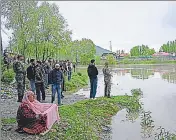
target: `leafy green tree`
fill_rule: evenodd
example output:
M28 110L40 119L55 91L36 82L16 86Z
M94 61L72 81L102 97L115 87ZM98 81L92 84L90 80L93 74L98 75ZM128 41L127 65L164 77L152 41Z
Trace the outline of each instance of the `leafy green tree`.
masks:
M117 63L117 62L113 55L110 54L106 56L107 62L111 65L113 65Z
M28 24L27 24L30 18L29 14L31 10L32 9L37 6L37 2L33 1L19 1L15 0L9 1L3 0L1 1L2 9L2 14L6 20L5 27L8 29L12 29L13 31L13 37L15 38L14 40L16 43L17 48L18 46L18 53L20 53L24 55L25 57L25 53L29 40L28 38L29 32Z
M160 52L174 53L176 53L176 40L172 41L168 41L167 44L163 44L160 48Z
M68 29L68 25L66 21L59 11L59 7L55 4L51 4L47 2L43 2L39 4L35 1L20 1L16 0L8 1L3 0L2 4L3 6L3 15L6 19L5 25L7 29L11 29L13 32L12 38L10 43L13 50L15 52L18 54L22 54L26 57L30 58L34 57L39 60L47 60L48 58L59 59L69 59L76 62L76 59L79 59L82 64L87 64L95 55L95 45L92 40L83 38L82 40L78 41L79 40L72 41L71 34L72 36L72 31Z
M96 49L95 50L95 45L92 40L83 38L80 42L80 46L81 48L79 50L79 54L81 63L84 64L88 64L92 58L93 59L95 57Z
M100 64L101 62L101 57L99 56L95 56L95 60L96 64Z
M154 49L150 49L147 45L140 45L142 46L137 46L133 47L130 51L131 56L147 56L151 55L155 53L155 50Z

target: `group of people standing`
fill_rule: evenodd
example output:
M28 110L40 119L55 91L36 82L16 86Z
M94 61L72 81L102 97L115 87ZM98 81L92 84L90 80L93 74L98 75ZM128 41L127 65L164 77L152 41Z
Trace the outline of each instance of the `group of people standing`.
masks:
M89 65L87 69L87 71L90 81L90 99L95 99L97 90L97 84L98 80L97 75L98 77L98 71L96 66L95 65L95 61L96 60L92 59L90 64ZM104 96L110 98L111 88L111 79L112 75L110 70L108 66L108 62L105 62L105 65L103 69L102 69L104 77L104 85L105 83L104 90Z
M26 74L24 66L22 63L24 57L19 55L17 60L13 65L16 75L18 94L18 101L21 102L17 112L17 118L18 128L15 130L20 133L37 134L44 133L50 130L55 122L59 122L60 116L59 118L58 107L56 104L46 103L40 103L40 91L42 94L42 100L45 100L45 89L50 83L52 86L52 97L51 102L53 103L55 99L55 93L58 92L58 105L62 104L61 103L61 94L64 89L64 74L69 75L68 80L71 78L70 75L72 69L71 62L67 61L66 66L68 67L64 68L65 64L64 62L56 63L52 69L51 64L50 66L50 61L46 62L36 61L33 59L30 60L31 65L27 69L27 78L29 79L32 91L27 91L23 98L24 86L24 79ZM91 90L90 91L90 98L95 99L97 87L98 75L98 71L95 65L95 60L91 60L91 62L87 70L90 81ZM105 97L110 97L111 87L111 79L112 75L108 67L108 63L106 62L103 70L105 86ZM37 101L35 98L35 90L37 95ZM43 80L47 78L47 80Z
M53 63L51 60L40 62L42 61L36 61L35 59L31 59L30 61L30 65L25 71L25 67L23 63L24 58L22 55L18 55L17 58L17 60L13 63L13 67L15 74L16 72L16 77L18 96L18 102L20 102L22 101L25 89L25 80L26 74L30 83L30 87L32 91L36 94L37 100L40 102L45 102L46 95L45 90L48 89L49 85L52 85L52 98L51 100L52 104L55 100L55 96L56 92L58 93L58 105L61 105L61 98L64 98L63 93L64 90L65 92L65 78L63 77L67 76L69 82L69 80L71 80L72 71L73 67L75 70L75 68L69 60L65 61L61 61ZM41 98L42 96L42 100Z

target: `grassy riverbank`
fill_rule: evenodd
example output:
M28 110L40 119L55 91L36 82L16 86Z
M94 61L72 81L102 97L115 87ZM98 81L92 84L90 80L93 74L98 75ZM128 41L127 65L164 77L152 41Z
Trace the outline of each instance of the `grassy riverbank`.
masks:
M111 132L111 127L108 125L111 125L111 118L119 111L124 108L126 108L128 112L134 113L136 112L140 112L142 108L139 102L140 97L142 93L140 89L135 89L130 92L132 92L132 96L125 95L119 96L115 96L111 98L107 98L101 97L94 100L83 100L78 102L71 105L64 105L59 108L60 120L60 121L59 125L55 124L50 131L44 136L31 136L32 140L34 139L47 140L47 139L54 140L59 138L61 140L66 140L64 139L71 140L75 139L78 140L82 140L89 139L94 140L105 139L109 136ZM8 126L12 125L13 127L16 122L15 118L8 118L4 119L3 117L2 122L2 124ZM160 134L159 132L157 135L157 140L161 140L165 137L165 133ZM174 140L176 135L168 133L167 135L169 139ZM12 131L14 130L9 130L9 126L4 128L8 131ZM22 135L27 137L31 137L28 135Z
M53 140L58 138L61 140L66 140L64 139L70 140L74 139L79 140L87 139L96 140L101 138L102 136L102 131L105 126L106 129L107 125L111 124L111 117L117 113L117 112L123 108L127 108L132 111L133 110L139 110L141 106L140 107L138 96L141 93L140 90L134 90L133 92L132 90L133 96L126 96L128 95L121 96L117 96L110 98L103 98L105 97L98 98L94 100L83 100L78 102L71 105L64 105L59 108L59 112L61 120L59 125L54 125L50 132L45 135L46 136L41 136L40 139L48 139ZM5 118L7 119L2 119L2 124L11 124L15 123L15 118Z
M69 93L73 93L84 87L88 85L88 77L86 69L77 69L75 73L74 71L72 74L72 77L70 81L68 81L67 77L65 77L66 83L65 81L66 92Z
M117 113L117 112L123 108L127 108L130 110L139 110L141 106L140 106L138 98L140 91L136 89L133 96L126 96L128 95L121 96L117 96L110 98L103 98L105 97L98 98L94 100L86 100L78 102L72 105L68 105L62 106L59 108L59 112L61 119L60 125L55 125L52 130L44 137L51 140L58 138L62 140L66 140L64 139L70 140L74 139L79 140L87 139L96 140L101 138L102 137L102 133L103 127L105 127L111 123L111 117Z

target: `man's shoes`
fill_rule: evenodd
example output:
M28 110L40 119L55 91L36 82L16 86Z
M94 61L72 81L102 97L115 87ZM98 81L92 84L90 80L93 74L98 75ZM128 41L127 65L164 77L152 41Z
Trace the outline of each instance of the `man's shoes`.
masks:
M61 99L65 98L64 97L64 95L61 95Z
M21 102L23 101L18 99L17 102Z
M20 98L16 101L18 102L22 102L22 98Z
M25 132L22 128L19 128L15 130L17 132L23 134L21 133L25 133Z

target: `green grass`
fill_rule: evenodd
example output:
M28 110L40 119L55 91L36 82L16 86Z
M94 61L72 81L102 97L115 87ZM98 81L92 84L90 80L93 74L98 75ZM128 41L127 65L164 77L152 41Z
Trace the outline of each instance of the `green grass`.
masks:
M102 127L111 124L111 118L119 111L124 108L126 108L127 112L134 113L138 112L141 110L141 106L139 102L139 96L141 96L143 92L139 89L133 89L132 91L131 89L132 95L132 96L125 95L119 96L115 96L111 98L106 98L102 97L98 98L95 100L86 100L80 101L72 105L64 105L59 108L59 112L61 120L60 121L59 125L54 125L50 132L49 132L44 136L40 136L40 139L44 139L55 140L59 138L61 140L99 140L102 132ZM5 118L2 119L2 124L12 124L16 123L16 119L14 118L3 119ZM156 140L163 140L166 138L160 133L158 134L157 135L158 139ZM171 140L175 140L175 135L169 133L168 136ZM136 114L135 118L131 118L131 120L134 120L140 115Z
M111 98L106 98L102 97L95 100L86 100L80 101L72 105L64 105L59 108L59 112L61 120L59 125L54 125L51 131L44 136L42 138L47 139L54 140L58 138L61 140L66 140L64 139L71 140L75 139L78 140L84 140L88 139L94 140L98 140L100 135L102 131L102 126L106 125L111 124L111 117L117 113L121 109L119 106L126 108L127 108L132 111L136 111L140 109L141 107L139 103L139 100L135 97L137 96L129 96L126 95L122 96L115 96ZM16 119L14 118L10 118L8 119L2 119L2 124L11 124L16 123Z
M86 69L76 69L78 70L74 73L72 73L72 77L70 81L67 80L67 77L65 77L66 81L65 84L67 93L73 93L84 87L88 85L88 78Z
M2 124L12 124L16 123L16 119L14 118L2 118L1 120Z
M3 73L1 79L2 77L1 81L8 84L12 82L13 81L15 77L15 73L14 73L13 69L8 69L10 70L5 70Z
M45 138L52 140L58 138L61 140L74 140L72 139L79 140L90 140L88 139L94 140L98 140L102 131L102 126L107 125L111 123L111 117L117 113L121 108L118 107L120 106L126 108L127 108L132 111L136 111L140 109L141 107L139 103L139 100L134 96L128 96L126 95L122 96L118 96L110 98L106 98L102 97L95 100L84 100L71 105L60 106L59 111L61 119L60 125L56 125L52 128L56 131L52 131L45 135Z

